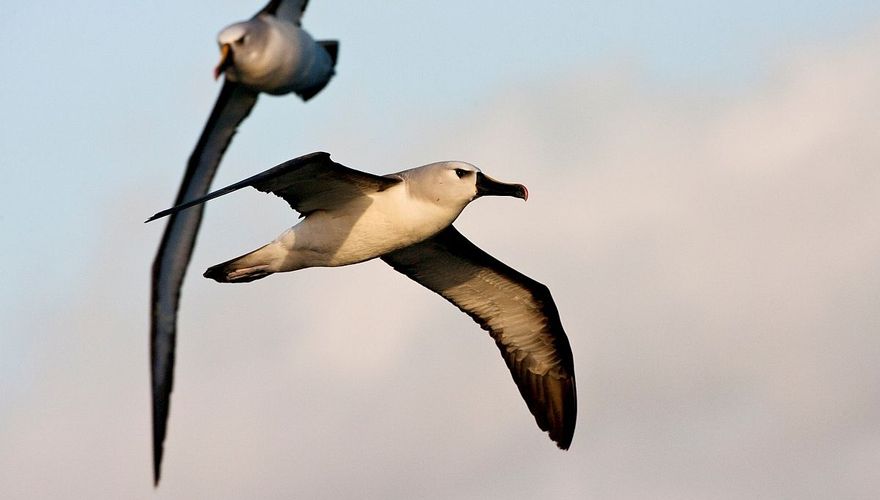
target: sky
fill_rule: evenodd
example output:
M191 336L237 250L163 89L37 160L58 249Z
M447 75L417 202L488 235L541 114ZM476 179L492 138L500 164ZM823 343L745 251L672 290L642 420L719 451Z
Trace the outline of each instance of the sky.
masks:
M214 39L220 28L261 8L244 2L21 3L3 6L5 76L0 86L0 167L8 182L0 184L0 260L0 498L662 498L873 498L880 487L880 368L880 208L880 59L880 3L864 1L690 2L508 2L470 1L373 3L312 0L303 24L315 38L341 41L337 76L313 101L263 96L233 141L214 183L218 188L301 154L324 149L345 166L382 174L441 160L467 160L497 179L528 185L530 200L482 199L467 208L455 226L483 249L551 288L574 351L579 397L579 422L570 451L560 452L534 424L490 338L465 315L380 262L278 275L246 285L218 285L199 276L205 268L266 243L297 219L284 203L256 192L239 192L210 203L183 293L176 374L162 484L154 491L151 478L148 334L149 268L164 225L141 221L172 203L187 159L220 87L210 76L219 54Z

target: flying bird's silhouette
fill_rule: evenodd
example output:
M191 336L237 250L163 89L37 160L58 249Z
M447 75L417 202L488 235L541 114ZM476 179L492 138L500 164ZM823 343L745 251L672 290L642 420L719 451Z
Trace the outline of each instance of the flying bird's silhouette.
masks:
M355 170L331 161L328 153L314 153L290 161L205 196L155 214L150 220L185 212L209 200L249 186L279 196L304 216L301 222L279 235L275 240L247 254L209 268L203 275L219 282L249 282L276 273L311 267L348 265L379 257L398 271L440 295L474 319L495 340L521 394L539 426L564 450L570 446L576 422L576 390L572 352L556 307L548 288L495 259L466 239L451 225L468 203L484 195L501 195L527 199L528 193L523 185L497 182L465 162L439 162L381 177Z
M225 74L224 83L206 124L190 157L175 202L179 204L206 194L222 158L239 125L249 114L261 92L279 95L293 92L306 101L324 88L334 74L338 45L336 41L315 41L301 27L301 18L308 0L272 0L251 19L231 25L220 32L218 39L222 57L214 72L215 78ZM173 379L177 314L182 283L191 257L202 216L202 207L172 216L165 229L152 269L151 318L151 373L154 485L159 483Z

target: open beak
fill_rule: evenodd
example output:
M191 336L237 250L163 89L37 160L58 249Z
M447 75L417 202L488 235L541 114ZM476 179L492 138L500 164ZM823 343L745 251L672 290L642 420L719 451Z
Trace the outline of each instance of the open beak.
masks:
M221 57L220 61L214 69L214 80L218 79L221 74L225 72L226 69L232 65L233 61L233 56L231 48L229 44L223 44L221 47Z
M510 196L520 198L524 200L528 200L528 190L524 185L518 184L511 184L500 182L489 177L481 172L477 172L476 186L477 190L477 197L489 195L502 196Z

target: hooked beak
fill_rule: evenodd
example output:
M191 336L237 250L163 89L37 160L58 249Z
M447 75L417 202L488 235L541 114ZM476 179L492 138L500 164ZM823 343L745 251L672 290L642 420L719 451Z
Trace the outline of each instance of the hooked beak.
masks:
M476 186L477 191L476 197L489 195L502 196L510 196L520 198L524 200L528 200L528 190L524 185L518 184L511 184L500 182L489 177L481 172L477 172Z
M233 65L233 56L231 47L228 43L221 46L221 57L220 61L214 69L214 80L218 79L221 74L229 67Z

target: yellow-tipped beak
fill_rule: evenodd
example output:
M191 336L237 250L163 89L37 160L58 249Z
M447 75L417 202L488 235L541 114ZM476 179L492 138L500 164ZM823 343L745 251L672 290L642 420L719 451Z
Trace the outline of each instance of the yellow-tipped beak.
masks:
M233 61L231 48L229 44L223 44L221 47L221 56L220 61L214 69L214 80L218 79L221 74L230 66L231 66Z

